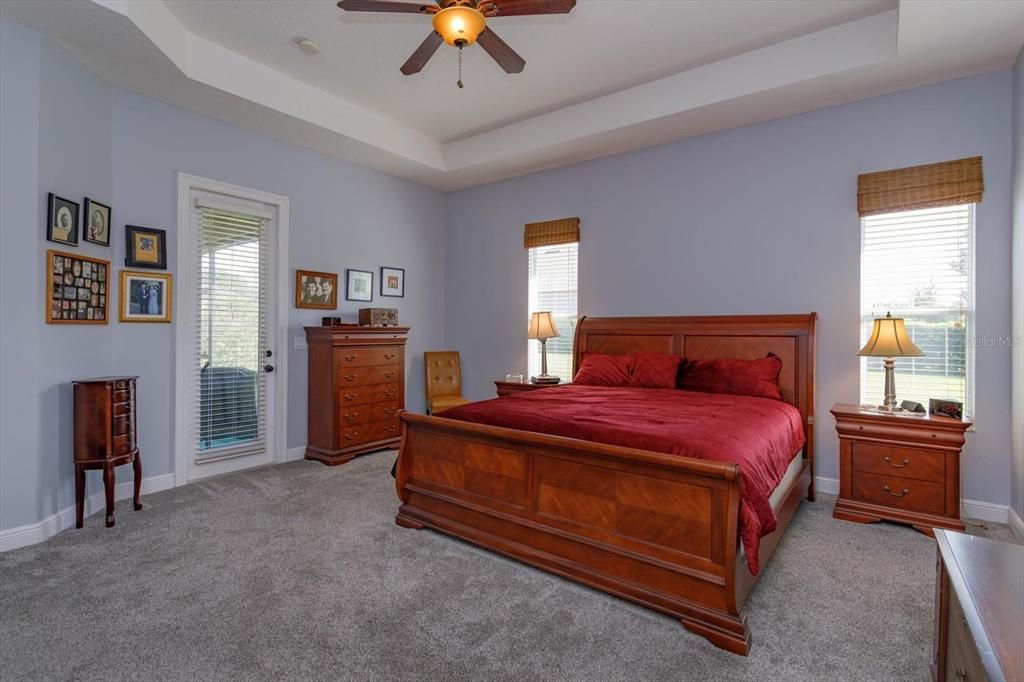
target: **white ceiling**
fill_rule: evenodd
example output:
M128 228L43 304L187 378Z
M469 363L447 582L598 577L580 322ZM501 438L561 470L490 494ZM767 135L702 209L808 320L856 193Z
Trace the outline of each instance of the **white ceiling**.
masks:
M808 2L804 0L582 0L571 14L491 19L488 24L527 60L527 69L520 75L506 75L478 45L464 50L464 91L456 88L458 50L446 46L438 51L419 75L403 76L398 69L432 29L428 16L342 12L331 2L276 2L240 0L166 0L165 4L189 31L313 86L407 125L443 142L451 142L534 116L811 32L895 8L896 0L849 0L845 2ZM321 53L312 57L302 54L293 41L296 36L313 38L321 47Z
M403 77L397 69L429 32L429 18L417 15L342 13L331 1L269 2L265 0L3 0L0 14L41 28L112 84L442 189L456 189L529 172L1011 65L1024 43L1024 0L731 0L580 0L572 13L563 16L497 18L489 24L528 61L524 74L506 75L476 45L464 51L464 90L456 89L457 51L444 45L420 74ZM292 41L299 36L314 38L321 46L320 55L304 56Z

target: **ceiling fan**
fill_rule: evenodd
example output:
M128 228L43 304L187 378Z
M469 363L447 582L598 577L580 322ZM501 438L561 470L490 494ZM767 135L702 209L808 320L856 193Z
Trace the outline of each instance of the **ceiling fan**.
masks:
M403 74L411 75L419 72L443 42L460 49L460 79L458 84L461 88L461 49L476 42L508 73L521 73L525 66L525 60L503 41L487 24L487 19L499 17L569 13L574 7L577 0L438 0L433 4L394 2L383 0L341 0L336 4L343 10L361 12L417 13L432 16L434 30L413 53L400 69Z

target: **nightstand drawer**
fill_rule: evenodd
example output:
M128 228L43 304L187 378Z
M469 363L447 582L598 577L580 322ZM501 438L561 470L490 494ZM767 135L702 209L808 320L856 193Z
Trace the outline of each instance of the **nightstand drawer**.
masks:
M945 457L942 453L915 448L887 446L863 442L853 442L852 447L852 468L856 471L873 473L885 476L891 476L943 483L945 479Z
M945 513L944 504L945 489L944 484L914 479L881 475L855 470L852 474L851 490L852 498L882 505L910 510L941 514Z

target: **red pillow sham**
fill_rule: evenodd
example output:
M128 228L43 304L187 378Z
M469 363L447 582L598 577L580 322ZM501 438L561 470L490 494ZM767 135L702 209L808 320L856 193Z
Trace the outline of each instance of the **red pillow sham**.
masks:
M628 385L632 387L657 388L667 388L671 389L676 387L678 371L682 358L666 354L649 352L642 352L633 355L634 361L632 373Z
M574 384L598 386L625 386L629 385L634 363L632 355L609 355L593 353L585 353L578 371L573 380Z
M782 368L782 360L770 353L768 357L752 360L730 359L688 360L681 373L679 387L685 390L724 394L744 395L782 400L782 396L778 383L778 378Z

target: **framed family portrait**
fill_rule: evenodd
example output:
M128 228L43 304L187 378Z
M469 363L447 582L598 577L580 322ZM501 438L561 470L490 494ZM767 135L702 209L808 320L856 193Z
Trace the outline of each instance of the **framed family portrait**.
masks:
M374 275L372 272L348 269L346 271L346 299L352 301L372 301L373 293L373 279Z
M396 268L381 266L381 280L380 284L381 288L380 295L384 297L404 297L404 288L405 270L400 268Z
M48 249L46 275L46 324L108 324L108 306L110 262Z
M86 197L84 201L84 210L83 237L85 241L104 246L110 246L110 240L111 208L104 204L97 202Z
M48 197L47 222L47 232L46 239L53 242L74 246L78 245L79 204L50 193Z
M295 308L327 309L334 310L337 306L337 286L338 274L321 272L302 270L296 270Z
M138 267L158 269L166 269L166 232L160 229L126 225L126 252L125 265L129 267Z
M120 274L120 313L119 318L121 322L146 322L167 323L171 322L172 289L172 275L168 273L151 273L122 270Z

